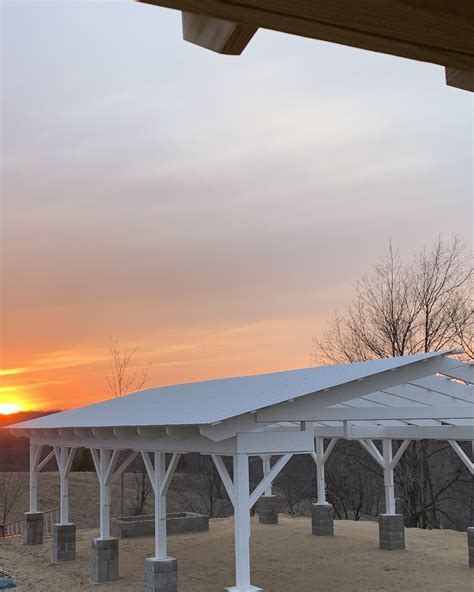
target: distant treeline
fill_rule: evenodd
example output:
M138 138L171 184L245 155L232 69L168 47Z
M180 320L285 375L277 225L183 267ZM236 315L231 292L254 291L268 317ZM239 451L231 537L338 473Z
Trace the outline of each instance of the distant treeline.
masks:
M57 410L51 411L37 410L39 411L22 411L14 414L6 415L0 415L0 472L25 471L29 469L29 439L22 437L18 438L10 434L6 426L33 419L58 412Z

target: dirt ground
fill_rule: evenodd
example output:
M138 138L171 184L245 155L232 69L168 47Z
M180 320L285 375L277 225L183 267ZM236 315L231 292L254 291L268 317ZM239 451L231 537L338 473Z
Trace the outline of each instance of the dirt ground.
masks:
M407 550L397 553L378 550L378 526L373 522L336 521L335 525L336 533L335 537L316 537L311 534L311 524L309 518L291 518L280 514L280 525L261 525L253 518L251 544L252 566L252 582L267 592L394 592L420 591L439 592L472 592L474 588L474 570L467 567L467 543L465 534L447 530L424 530L410 529L406 531ZM222 592L225 586L234 584L233 539L233 518L210 520L210 532L169 536L169 555L179 558L179 592ZM97 591L98 587L88 583L90 539L98 534L96 530L79 530L78 535L77 561L53 565L50 560L51 540L46 541L43 546L31 547L21 546L17 540L4 540L0 542L0 565L18 577L20 592L78 592ZM120 581L104 585L104 590L112 592L143 591L143 560L153 554L153 537L120 540Z

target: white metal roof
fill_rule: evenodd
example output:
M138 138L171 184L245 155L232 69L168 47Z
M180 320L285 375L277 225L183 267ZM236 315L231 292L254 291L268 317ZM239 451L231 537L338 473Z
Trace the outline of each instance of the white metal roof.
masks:
M418 366L423 362L440 360L450 352L431 353L348 364L311 368L236 378L230 378L155 388L89 405L13 425L10 429L48 429L135 426L163 426L208 425L298 399L313 393L321 393L321 403L325 399L324 394L329 395L326 391L335 389L344 385L354 385L370 377L383 376L396 370ZM363 405L382 405L386 404L365 398ZM347 405L356 407L359 403L350 401Z

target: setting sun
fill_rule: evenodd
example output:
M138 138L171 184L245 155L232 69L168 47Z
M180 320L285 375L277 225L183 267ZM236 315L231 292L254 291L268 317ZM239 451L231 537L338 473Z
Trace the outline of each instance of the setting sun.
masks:
M20 405L12 403L0 403L0 415L6 415L13 414L18 412L22 409Z

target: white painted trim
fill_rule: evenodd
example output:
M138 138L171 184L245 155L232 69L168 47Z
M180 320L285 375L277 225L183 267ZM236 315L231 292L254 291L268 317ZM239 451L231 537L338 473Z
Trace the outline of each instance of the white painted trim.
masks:
M319 436L327 438L341 438L352 440L372 439L376 440L386 438L397 440L402 440L406 439L415 440L424 439L447 440L451 439L462 440L474 440L474 426L456 426L452 425L426 426L379 426L377 425L369 426L353 424L346 421L347 429L342 426L315 426L314 431L315 436Z
M181 456L182 455L178 453L174 453L172 457L169 465L160 488L160 496L166 496L173 477L175 473L177 467Z
M390 468L394 469L400 460L403 454L407 448L411 441L412 440L406 439L401 443L401 444L391 462Z
M55 455L54 448L53 450L49 452L47 456L40 462L39 461L37 465L38 471L41 471L46 465Z
M473 407L447 406L443 407L437 406L385 407L330 407L319 409L315 400L306 400L305 404L294 401L295 409L288 408L280 410L277 406L258 412L258 419L265 421L294 421L298 420L313 421L368 421L432 419L448 420L453 419L474 419L474 412Z
M255 488L251 494L249 500L249 510L253 507L265 490L275 479L286 465L293 455L291 454L285 454L277 460L277 461L270 470L270 471Z
M113 480L115 466L118 461L119 456L120 454L120 450L113 450L112 455L108 465L105 477L105 481L106 485L110 486L112 484Z
M100 474L100 461L99 457L98 450L94 448L90 449L93 461L98 478Z
M230 500L235 509L236 502L235 493L235 489L234 484L228 472L224 462L221 456L213 454L211 457L212 458L220 476Z
M115 470L112 477L111 484L113 484L133 461L139 454L139 452L138 451L134 451L129 454L129 455L122 463L119 468Z
M384 464L383 456L377 448L372 440L366 439L362 439L364 440L360 440L360 444L364 447L374 460L383 468Z
M151 458L149 453L145 451L141 451L141 454L144 464L146 470L154 492L155 497L159 491L155 489L155 479L156 481L155 469L152 463Z

